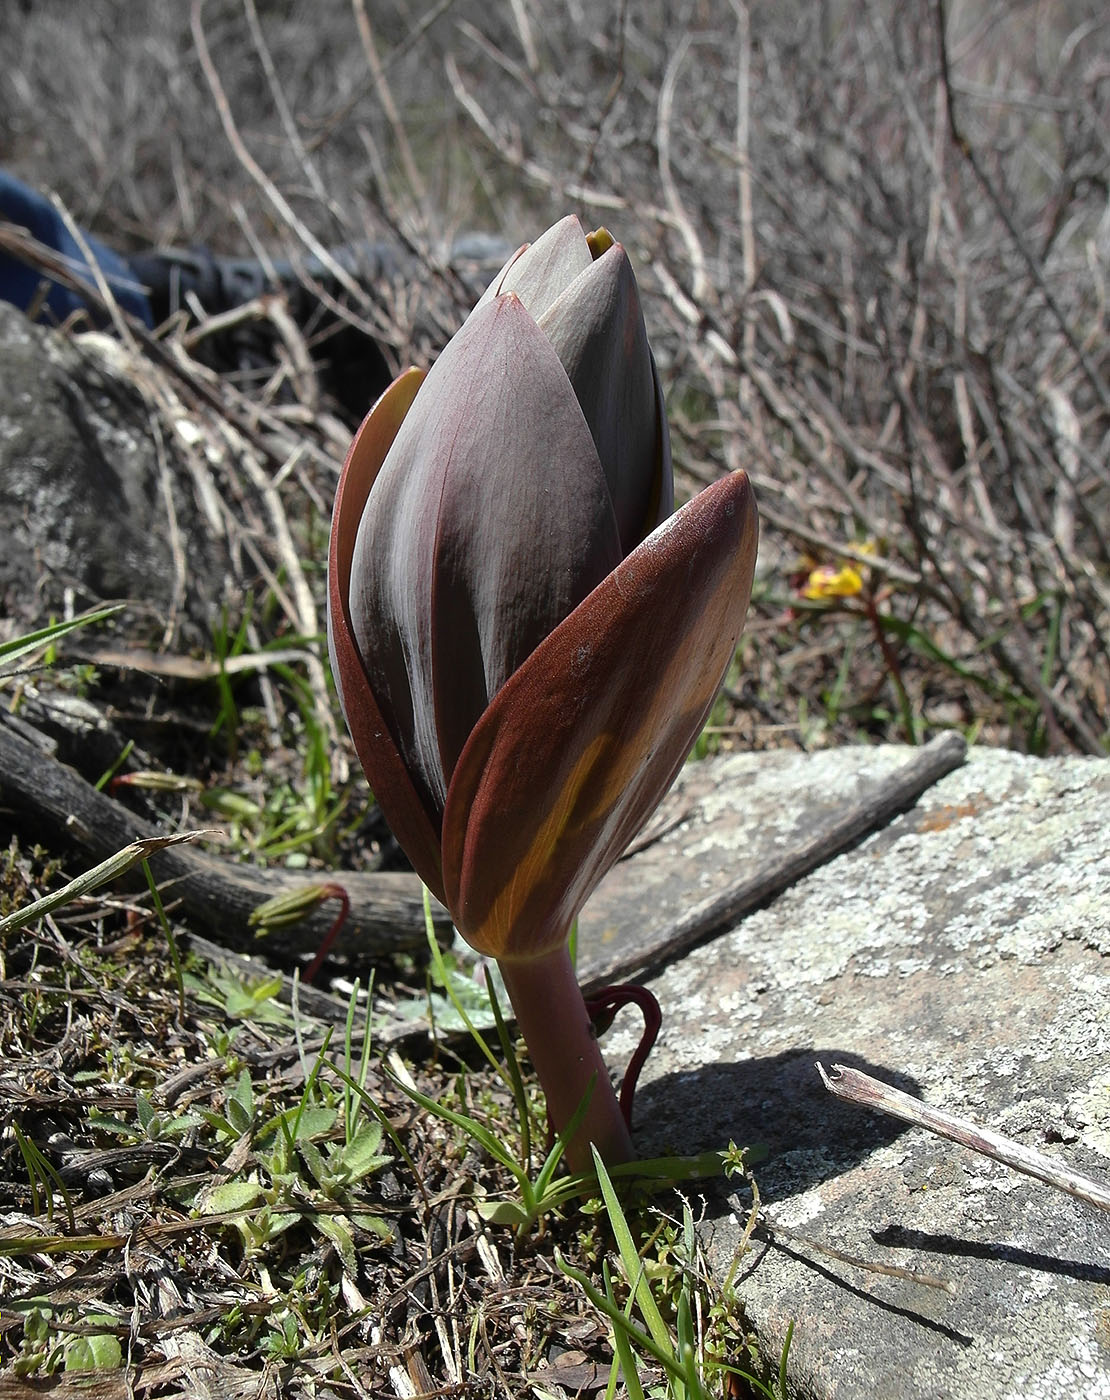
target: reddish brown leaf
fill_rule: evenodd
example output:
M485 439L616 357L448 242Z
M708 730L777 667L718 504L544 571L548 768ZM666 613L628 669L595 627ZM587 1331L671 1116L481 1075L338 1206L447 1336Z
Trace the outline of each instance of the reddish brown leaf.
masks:
M460 931L476 949L502 959L531 958L558 946L584 901L664 795L697 737L735 650L747 609L756 555L757 519L749 479L738 471L702 492L643 542L546 639L495 696L460 756L448 794L443 827L443 868L447 900Z

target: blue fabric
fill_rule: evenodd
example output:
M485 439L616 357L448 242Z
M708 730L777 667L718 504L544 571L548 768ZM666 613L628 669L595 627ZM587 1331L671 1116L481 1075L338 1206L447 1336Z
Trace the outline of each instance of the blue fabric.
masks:
M0 168L0 218L24 227L37 240L68 258L76 274L94 281L88 262L49 200ZM154 325L151 309L131 267L125 258L90 235L83 234L89 250L122 308L144 321L147 326ZM0 250L0 298L26 311L47 275ZM39 320L58 322L87 305L79 294L55 282L51 282Z

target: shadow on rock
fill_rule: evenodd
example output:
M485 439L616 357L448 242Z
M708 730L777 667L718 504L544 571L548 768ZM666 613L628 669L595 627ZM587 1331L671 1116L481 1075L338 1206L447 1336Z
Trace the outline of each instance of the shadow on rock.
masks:
M912 1095L921 1092L914 1078L835 1047L803 1047L779 1055L668 1073L644 1085L637 1093L634 1120L637 1149L647 1156L670 1153L689 1154L726 1147L731 1140L739 1146L764 1145L769 1155L756 1172L762 1192L778 1197L796 1194L854 1167L876 1148L894 1140L907 1128L890 1117L837 1100L823 1086L815 1065L844 1064L871 1074Z
M884 1246L953 1257L980 1259L1011 1264L1027 1270L1063 1275L1088 1283L1110 1286L1110 1267L1080 1258L1065 1257L1040 1250L1024 1248L991 1240L974 1240L939 1232L930 1232L889 1224L883 1230L873 1230L871 1234L876 1243ZM1071 1247L1076 1250L1082 1243L1082 1238L1069 1241ZM1099 1246L1092 1240L1093 1248Z

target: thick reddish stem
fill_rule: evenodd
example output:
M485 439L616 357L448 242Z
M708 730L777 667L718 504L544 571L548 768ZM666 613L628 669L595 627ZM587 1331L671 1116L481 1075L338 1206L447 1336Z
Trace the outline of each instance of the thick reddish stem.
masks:
M574 1172L592 1171L591 1141L608 1165L632 1160L633 1148L629 1131L608 1076L592 1023L575 976L566 944L555 952L527 961L501 961L500 968L519 1026L546 1097L550 1119L556 1132L563 1131L594 1082L585 1118L567 1147L567 1163Z

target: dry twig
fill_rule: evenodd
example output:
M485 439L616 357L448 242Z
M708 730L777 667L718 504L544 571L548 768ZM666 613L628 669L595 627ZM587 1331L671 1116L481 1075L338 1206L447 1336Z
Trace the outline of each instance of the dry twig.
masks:
M817 1068L825 1087L839 1099L874 1109L923 1128L1015 1170L1034 1177L1101 1210L1110 1211L1110 1186L1074 1171L1045 1155L942 1109L937 1109L852 1067L834 1064L830 1075L819 1062Z

